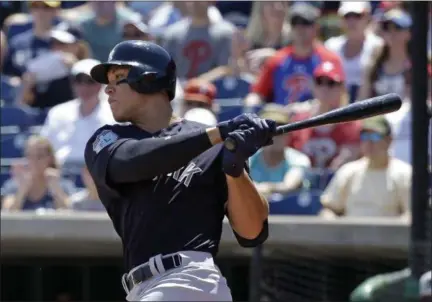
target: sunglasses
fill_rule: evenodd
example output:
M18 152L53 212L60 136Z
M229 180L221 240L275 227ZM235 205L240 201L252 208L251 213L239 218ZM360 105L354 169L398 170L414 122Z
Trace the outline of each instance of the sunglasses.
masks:
M356 13L350 12L352 13L348 13L344 15L344 19L360 19L364 17L364 14L362 13Z
M377 142L381 141L384 137L383 135L375 132L362 132L360 135L360 140L362 141L366 141Z
M313 21L308 20L301 17L296 17L292 18L290 23L293 27L298 25L305 26L311 26L315 24L315 22Z
M95 81L90 77L86 75L80 74L82 75L77 75L72 78L72 81L77 84L89 85L93 85L97 83L96 81Z
M319 86L327 86L331 88L340 86L342 84L339 82L337 82L327 77L318 77L314 79L315 83Z
M392 29L396 30L397 31L402 31L407 29L405 28L404 28L393 22L389 21L388 22L384 22L381 24L381 28L383 32L388 32Z
M149 36L140 32L130 33L126 33L126 32L122 34L123 39L145 39Z

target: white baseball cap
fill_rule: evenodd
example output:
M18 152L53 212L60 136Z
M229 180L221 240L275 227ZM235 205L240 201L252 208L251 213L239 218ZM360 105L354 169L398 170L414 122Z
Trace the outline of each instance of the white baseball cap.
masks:
M339 15L344 16L349 13L354 13L358 14L369 13L371 12L371 6L370 2L341 2L338 12Z
M419 283L419 293L421 297L430 296L432 296L432 272L430 271L428 271L421 276Z
M74 76L78 75L79 74L84 74L90 76L90 72L93 67L101 63L99 60L91 59L84 59L77 62L72 66L71 71L71 75Z
M216 126L217 122L217 118L216 117L210 110L203 108L194 108L189 110L185 113L184 118L187 120L196 122L210 126Z

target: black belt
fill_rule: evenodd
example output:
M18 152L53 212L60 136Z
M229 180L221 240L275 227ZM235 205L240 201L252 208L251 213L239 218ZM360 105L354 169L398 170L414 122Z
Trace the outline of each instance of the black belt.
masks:
M155 274L152 273L148 262L142 265L131 273L125 276L126 285L130 291L134 286L135 286L153 277ZM181 266L182 262L182 257L178 254L171 255L161 256L161 261L164 269L167 271ZM160 273L163 273L158 271L157 265L155 265L156 270Z

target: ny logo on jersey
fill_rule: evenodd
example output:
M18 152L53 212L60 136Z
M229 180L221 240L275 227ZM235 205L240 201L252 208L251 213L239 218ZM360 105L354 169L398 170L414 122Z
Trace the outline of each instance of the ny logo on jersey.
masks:
M188 165L166 175L167 178L172 178L178 182L181 183L187 187L189 187L194 175L202 172L202 169L192 162L191 161ZM159 182L164 175L160 175L162 176L157 176L153 178L153 181L157 181Z

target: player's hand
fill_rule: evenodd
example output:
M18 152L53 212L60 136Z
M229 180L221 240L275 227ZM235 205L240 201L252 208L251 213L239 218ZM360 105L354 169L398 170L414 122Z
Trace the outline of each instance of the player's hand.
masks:
M233 119L219 123L217 126L221 135L222 140L224 140L228 137L230 133L236 130L242 129L246 128L244 127L253 128L260 132L261 135L268 134L273 134L276 130L276 123L273 121L259 118L256 114L249 113L245 113L238 116ZM268 141L265 142L268 143Z
M247 159L251 156L256 153L259 148L272 142L270 130L261 131L254 128L248 128L245 126L241 126L242 129L236 130L228 134L231 139L235 140L237 148L234 152L224 148L223 152L223 169L224 173L233 177L239 177L242 173L244 168L244 164Z

